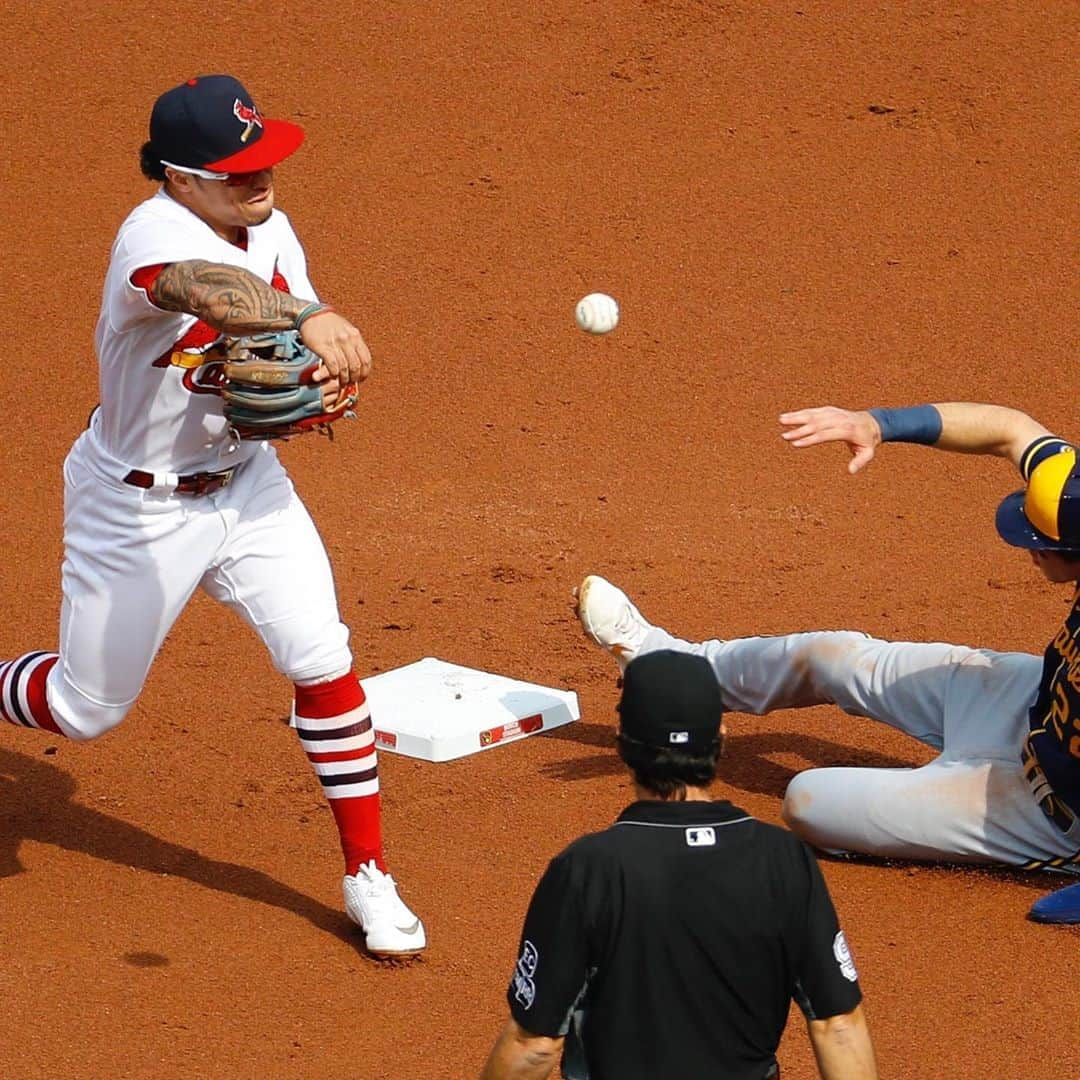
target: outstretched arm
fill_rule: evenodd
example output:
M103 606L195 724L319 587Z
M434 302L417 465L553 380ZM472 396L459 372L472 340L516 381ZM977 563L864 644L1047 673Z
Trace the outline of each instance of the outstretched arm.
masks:
M1023 412L1002 406L972 403L943 403L907 409L876 409L868 411L852 411L829 406L806 409L782 414L779 421L786 429L781 436L798 449L828 442L844 442L853 456L847 470L854 475L873 459L877 446L884 441L915 442L954 452L992 455L1006 458L1018 466L1024 450L1038 437L1050 434L1044 426Z
M963 453L986 454L1006 458L1017 466L1024 451L1036 438L1051 434L1042 424L1020 410L989 404L943 403L935 406L942 418L942 431L935 446L940 449Z
M865 1017L860 1005L852 1011L822 1020L808 1020L808 1031L818 1065L820 1076L825 1080L877 1080L878 1074L874 1053Z
M311 303L277 290L255 275L239 267L199 260L190 260L166 265L151 285L150 297L163 310L190 313L210 326L234 337L266 331L288 330L295 326L297 319ZM350 322L329 308L325 307L301 322L300 338L322 360L325 370L324 379L337 379L341 386L362 381L370 374L371 354L358 329Z
M239 267L199 260L190 260L166 265L151 286L151 299L161 309L195 315L203 322L233 337L259 332L291 329L307 302L275 289L257 276Z

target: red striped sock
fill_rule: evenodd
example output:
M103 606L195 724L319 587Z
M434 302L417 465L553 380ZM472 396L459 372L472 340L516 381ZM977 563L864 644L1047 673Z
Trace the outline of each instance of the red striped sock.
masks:
M361 864L374 860L378 867L385 871L382 848L380 803L376 753L370 713L363 690L355 674L349 673L328 683L295 687L294 720L301 743L319 779L336 821L348 874L355 874Z
M59 658L57 654L38 651L25 654L10 661L0 664L0 719L15 725L44 730L59 735L64 735L48 708L46 693L46 682L48 675Z

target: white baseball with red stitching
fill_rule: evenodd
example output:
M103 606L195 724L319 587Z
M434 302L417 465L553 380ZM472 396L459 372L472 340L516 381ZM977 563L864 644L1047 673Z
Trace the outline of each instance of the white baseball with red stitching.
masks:
M618 303L609 295L597 292L586 295L577 304L575 314L576 321L579 328L591 334L600 335L608 333L618 325L620 314Z

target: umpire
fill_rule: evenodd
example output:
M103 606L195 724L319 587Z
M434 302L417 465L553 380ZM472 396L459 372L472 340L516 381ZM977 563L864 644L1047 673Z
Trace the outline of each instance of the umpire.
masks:
M576 840L551 862L534 893L523 927L518 961L507 993L511 1016L485 1064L481 1080L546 1080L562 1051L562 1076L571 1080L762 1080L780 1076L775 1055L793 998L805 1015L820 1074L826 1080L865 1080L878 1077L854 965L820 870L808 847L792 833L756 820L726 801L711 801L707 792L723 749L722 705L716 677L706 659L683 653L658 650L631 661L624 676L617 745L619 756L633 774L637 799L609 829Z

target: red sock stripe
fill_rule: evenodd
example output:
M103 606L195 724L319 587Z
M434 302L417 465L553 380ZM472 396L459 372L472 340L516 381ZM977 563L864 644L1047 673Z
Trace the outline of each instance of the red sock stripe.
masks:
M308 753L307 757L312 764L335 762L349 760L357 760L371 756L375 753L375 747L373 745L355 750L333 751L328 752Z
M37 666L30 677L26 690L27 701L33 721L41 728L58 735L63 734L52 715L47 703L46 684L48 675L60 657L54 655Z
M18 657L11 661L6 671L2 691L3 710L6 721L15 725L26 727L34 727L32 716L28 714L28 708L24 708L22 691L27 679L27 673L49 654L39 651L35 651Z
M346 714L364 704L366 699L361 685L354 672L350 672L330 682L309 686L295 685L295 716L315 719L324 719Z
M46 679L59 658L56 654L37 651L16 658L0 668L0 718L14 725L42 729L59 735L63 734L48 708L46 690Z

